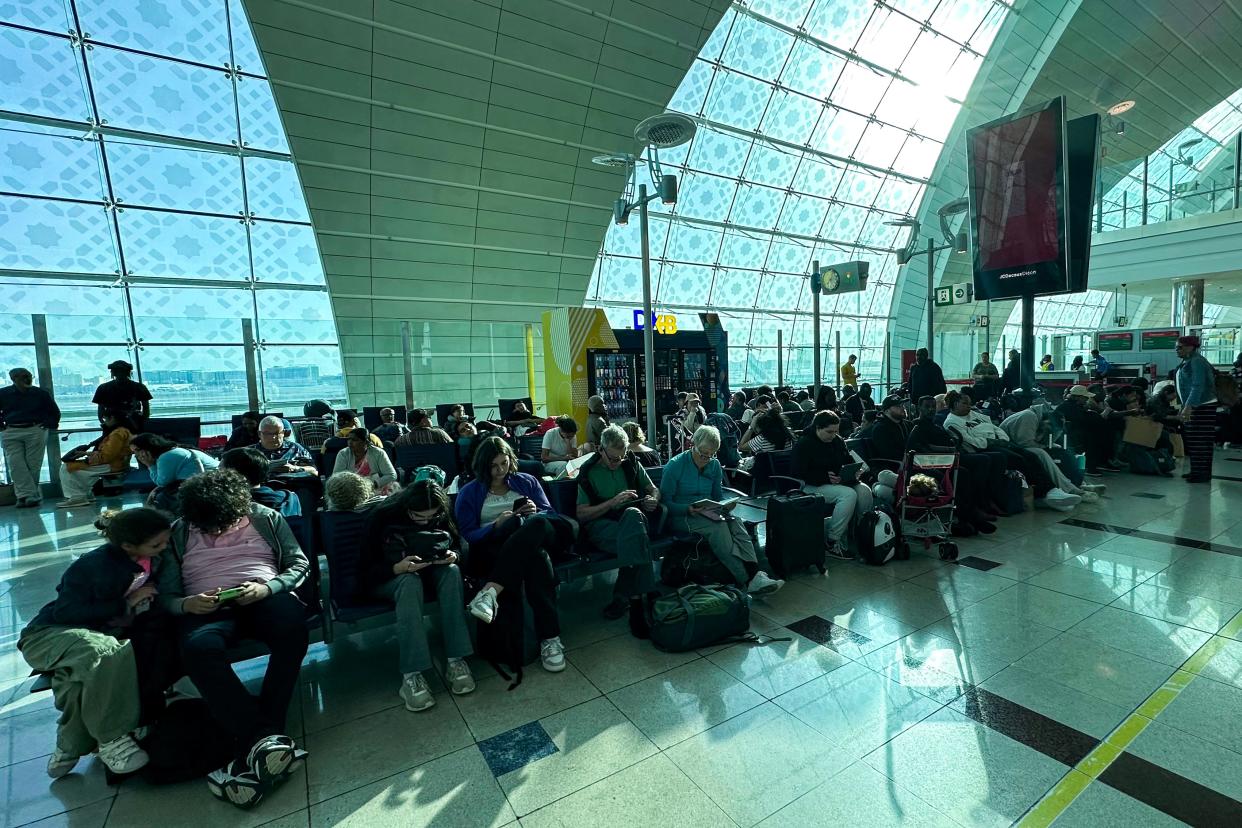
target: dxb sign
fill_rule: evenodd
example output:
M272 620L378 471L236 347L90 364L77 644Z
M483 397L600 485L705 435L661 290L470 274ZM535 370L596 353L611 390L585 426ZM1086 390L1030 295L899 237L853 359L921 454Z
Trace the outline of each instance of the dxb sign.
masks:
M677 320L675 315L671 314L658 314L652 313L653 329L656 333L663 334L675 334L677 331ZM637 309L633 311L633 326L634 330L644 330L644 315L642 309Z

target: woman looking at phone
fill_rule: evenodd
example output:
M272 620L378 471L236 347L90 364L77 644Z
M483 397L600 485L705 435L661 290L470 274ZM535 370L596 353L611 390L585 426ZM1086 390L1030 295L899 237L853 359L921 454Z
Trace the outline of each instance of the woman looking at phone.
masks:
M484 586L469 604L470 613L487 625L500 616L520 630L524 619L521 603L523 591L532 611L544 669L560 673L565 665L556 600L557 580L549 554L568 546L564 533L569 526L552 509L537 479L517 471L518 459L509 445L495 436L482 439L474 454L474 479L460 490L455 505L457 523L470 546L465 564L467 573L487 580Z
M400 670L403 678L399 694L409 712L429 710L436 703L423 673L433 668L424 619L425 593L428 588L438 603L446 659L445 677L453 695L465 695L475 690L475 682L465 658L473 652L465 620L463 582L457 563L460 537L448 509L448 500L442 488L432 480L421 480L374 508L365 520L358 566L359 594L363 599L380 598L396 605Z
M252 501L250 483L234 470L218 469L192 476L179 487L182 517L174 524L158 577L159 600L164 609L178 617L180 645L185 669L210 709L216 722L233 736L235 759L207 776L212 794L245 808L255 804L306 755L285 732L286 716L307 647L306 608L294 591L306 579L309 563L282 515ZM227 649L246 639L261 641L271 652L259 697L252 696L233 670Z

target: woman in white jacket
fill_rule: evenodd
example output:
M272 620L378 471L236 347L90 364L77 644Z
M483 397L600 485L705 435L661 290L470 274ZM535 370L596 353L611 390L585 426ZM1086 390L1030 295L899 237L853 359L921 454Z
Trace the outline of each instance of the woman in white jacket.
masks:
M398 490L397 473L390 459L385 451L370 444L368 431L364 428L358 427L349 432L347 448L338 452L334 465L333 474L345 471L353 472L371 481L374 485L376 495L386 496Z

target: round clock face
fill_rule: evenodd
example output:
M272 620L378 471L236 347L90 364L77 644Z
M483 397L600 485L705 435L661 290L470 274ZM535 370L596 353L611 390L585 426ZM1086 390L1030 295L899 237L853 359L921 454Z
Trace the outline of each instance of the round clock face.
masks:
M839 288L841 279L839 273L834 269L828 269L824 274L823 284L826 291L834 291Z

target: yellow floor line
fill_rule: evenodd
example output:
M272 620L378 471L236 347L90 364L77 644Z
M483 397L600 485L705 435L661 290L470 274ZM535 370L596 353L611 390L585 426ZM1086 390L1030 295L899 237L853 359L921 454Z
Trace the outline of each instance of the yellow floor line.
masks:
M1146 728L1203 670L1224 645L1227 638L1235 638L1242 630L1242 610L1215 635L1198 648L1170 678L1112 731L1105 739L1073 768L1016 823L1016 828L1047 828L1111 765Z

